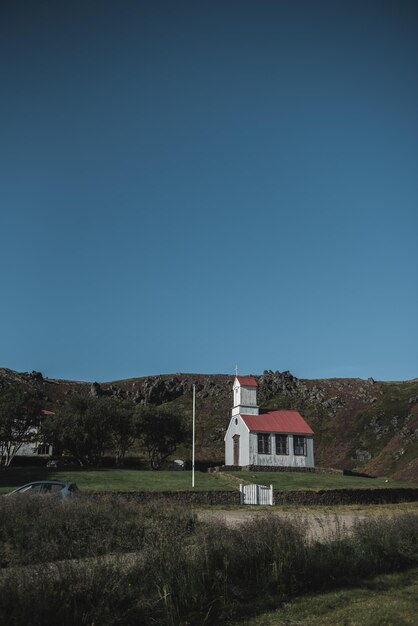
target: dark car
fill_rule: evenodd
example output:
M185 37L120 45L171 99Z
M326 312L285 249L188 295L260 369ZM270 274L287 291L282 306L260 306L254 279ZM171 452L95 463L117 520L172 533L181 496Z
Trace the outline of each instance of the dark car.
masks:
M5 495L6 497L24 494L37 495L54 495L62 498L66 498L76 494L78 492L78 488L76 484L63 481L49 480L45 480L41 481L35 481L22 486Z

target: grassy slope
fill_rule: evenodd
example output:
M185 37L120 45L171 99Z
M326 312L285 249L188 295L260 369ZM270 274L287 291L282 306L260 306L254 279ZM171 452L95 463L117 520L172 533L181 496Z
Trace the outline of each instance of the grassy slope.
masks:
M230 410L230 403L223 398L211 397L205 398L197 397L196 402L196 458L200 461L210 461L220 464L224 463L224 435L229 422ZM182 414L191 425L192 419L192 396L185 395L163 405L167 410ZM183 445L179 446L175 454L176 458L191 458L191 443L185 442Z
M418 455L418 404L411 406L407 399L417 392L417 386L404 383L400 385L393 384L385 390L384 400L372 418L379 420L383 431L375 445L373 458L365 466L366 470L376 473L386 472L395 476L406 479L417 475L415 466ZM397 428L393 427L396 422Z
M405 572L382 576L364 582L358 587L302 597L285 604L282 608L240 623L241 626L283 626L293 624L311 626L334 626L338 625L353 626L402 626L413 625L417 623L418 604L418 568Z

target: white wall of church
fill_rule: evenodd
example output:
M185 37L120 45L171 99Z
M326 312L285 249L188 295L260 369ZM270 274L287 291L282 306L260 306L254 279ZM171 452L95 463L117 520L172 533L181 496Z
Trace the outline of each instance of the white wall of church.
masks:
M249 436L250 434L242 419L238 416L234 418L232 418L225 438L225 465L234 465L234 434L239 436L239 461L237 465L241 466L249 464Z
M286 467L297 467L314 468L313 440L312 436L306 436L306 455L295 455L293 445L293 435L289 434L289 454L285 455L279 455L275 454L275 433L270 433L271 454L258 454L258 433L251 432L249 435L249 465L277 466Z

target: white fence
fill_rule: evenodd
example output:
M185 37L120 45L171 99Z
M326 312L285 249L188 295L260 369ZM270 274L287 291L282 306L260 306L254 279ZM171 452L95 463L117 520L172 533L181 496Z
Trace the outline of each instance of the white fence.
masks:
M240 504L265 505L273 505L273 485L268 486L253 484L246 485L240 484Z

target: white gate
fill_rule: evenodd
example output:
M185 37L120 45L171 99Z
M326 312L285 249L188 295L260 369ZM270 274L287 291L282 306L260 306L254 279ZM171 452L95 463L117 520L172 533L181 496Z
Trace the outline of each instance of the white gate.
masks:
M273 505L273 485L268 486L253 484L246 485L240 484L240 504L267 505Z

